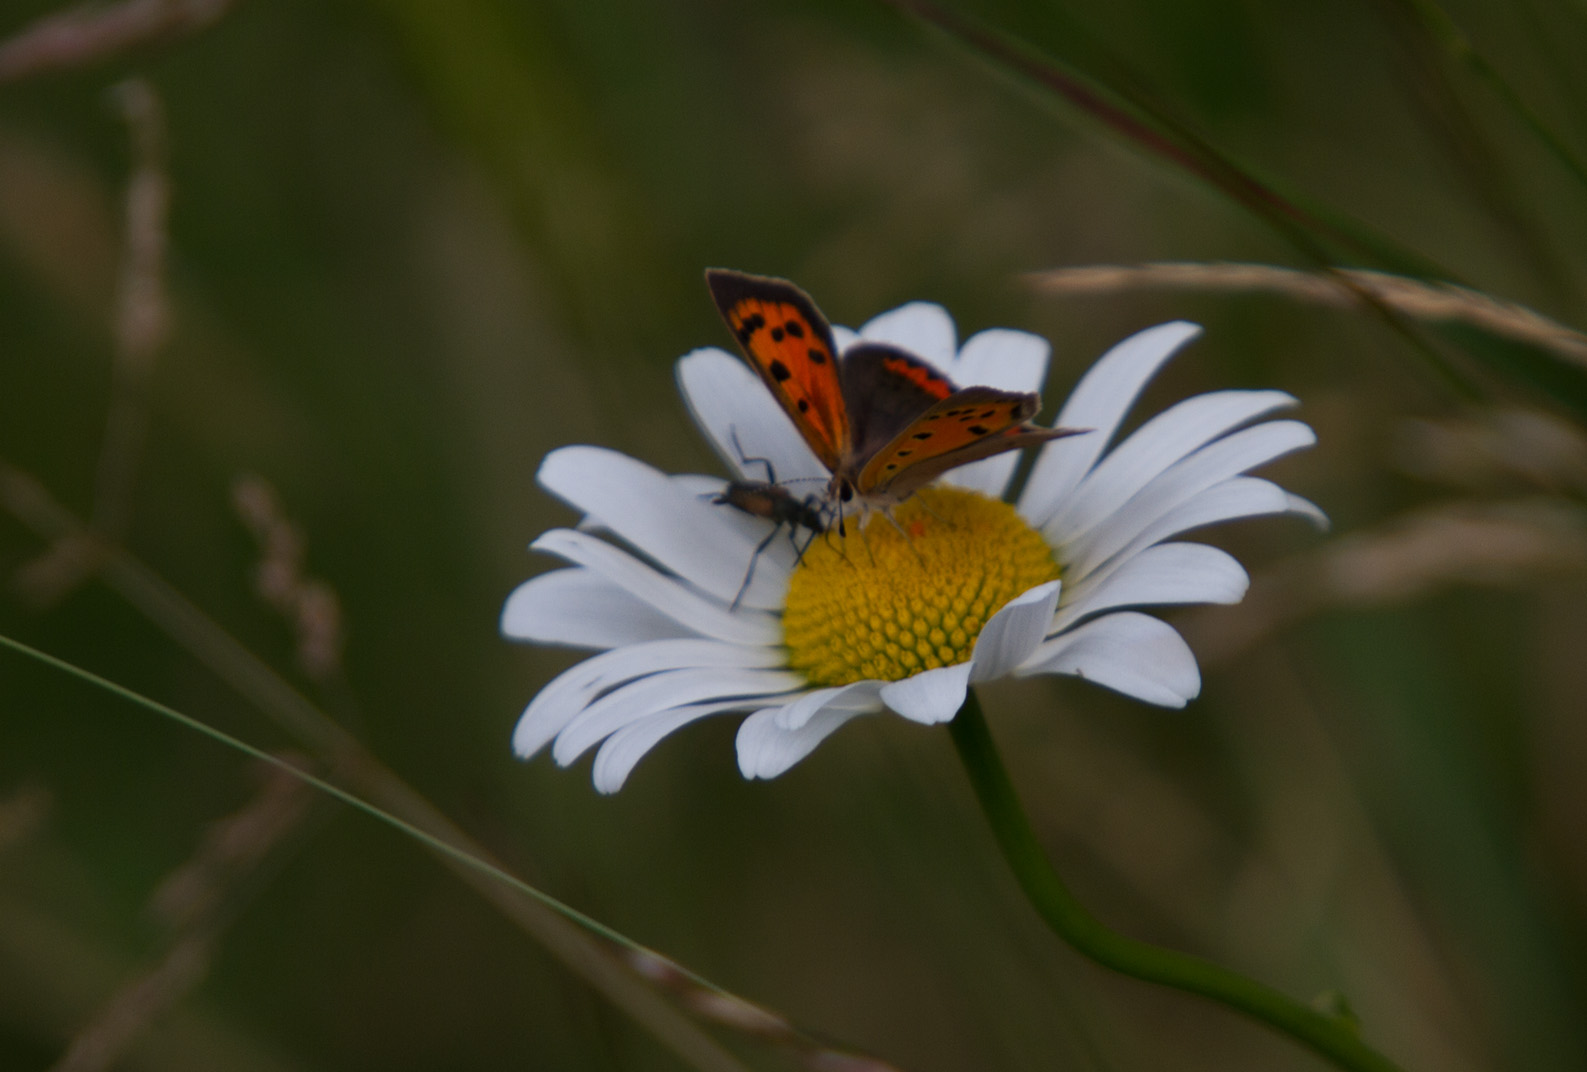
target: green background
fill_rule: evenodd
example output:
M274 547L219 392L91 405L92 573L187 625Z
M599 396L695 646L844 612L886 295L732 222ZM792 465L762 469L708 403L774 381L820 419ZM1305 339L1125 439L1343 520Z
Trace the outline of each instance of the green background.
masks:
M507 741L521 706L575 655L504 643L496 619L513 585L552 565L525 544L575 516L533 484L540 457L562 443L601 443L670 471L720 472L671 385L678 355L730 341L700 281L707 264L788 276L846 325L918 297L946 304L962 332L1010 325L1053 340L1048 414L1098 353L1133 330L1182 316L1208 330L1150 389L1135 419L1201 389L1275 386L1297 394L1321 444L1264 471L1332 515L1326 539L1293 520L1247 523L1201 537L1236 551L1257 580L1245 607L1169 613L1204 659L1205 693L1184 712L1160 712L1070 679L989 686L982 698L1040 834L1080 896L1118 930L1209 956L1302 997L1342 991L1372 1043L1415 1070L1587 1068L1587 464L1582 360L1278 294L1132 290L1038 294L1022 274L1052 267L1175 260L1416 267L1581 324L1587 190L1505 99L1513 91L1570 152L1587 145L1587 10L1578 0L1464 1L1447 9L1503 85L1449 51L1424 10L1395 2L963 6L1163 125L1170 117L1256 177L1393 252L1374 257L1312 222L1281 225L963 41L881 4L253 0L201 32L0 87L0 457L88 515L113 391L111 326L129 151L107 87L139 74L162 98L169 130L171 342L156 356L126 548L338 718L370 749L527 880L821 1038L909 1069L1316 1069L1316 1059L1217 1008L1101 973L1044 931L1003 870L944 734L890 718L860 720L776 782L742 782L731 751L736 719L711 720L664 742L612 799L591 790L587 768L514 760ZM208 975L137 1029L124 1069L672 1069L692 1067L402 836L325 800L223 896ZM0 833L0 1069L43 1069L175 940L148 908L150 896L259 785L249 759L9 653L0 656ZM0 629L272 750L295 742L139 610L93 579L41 607L10 583L46 546L8 512L0 516ZM345 676L317 684L294 665L292 633L253 590L258 547L230 505L242 474L267 479L307 541L306 571L333 587L345 618ZM794 1049L709 1027L747 1069L802 1068ZM0 34L15 34L54 5L15 0L0 15Z

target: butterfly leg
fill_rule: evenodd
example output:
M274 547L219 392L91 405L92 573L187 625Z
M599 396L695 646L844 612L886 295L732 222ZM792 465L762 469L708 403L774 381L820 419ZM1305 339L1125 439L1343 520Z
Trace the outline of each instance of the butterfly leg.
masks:
M858 539L862 547L866 550L868 559L872 568L876 567L876 561L873 550L870 546L867 536L867 526L861 525L857 523L855 527Z
M930 507L926 500L922 497L917 496L916 501L922 511L934 519L951 529L957 527L955 523L943 517L933 510Z
M834 542L836 531L835 527L830 527L820 533L820 537L824 539L827 545L833 549L840 559L847 563L851 564L847 553L845 541L841 540ZM807 549L816 537L813 533L811 539L806 545Z
M914 544L913 539L909 533L898 521L894 516L890 507L881 510L882 514L903 539L905 544L923 565L924 559Z

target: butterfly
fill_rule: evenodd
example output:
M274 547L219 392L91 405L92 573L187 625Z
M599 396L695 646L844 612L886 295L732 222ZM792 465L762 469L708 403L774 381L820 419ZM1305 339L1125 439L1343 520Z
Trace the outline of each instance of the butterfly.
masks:
M1027 422L1040 410L1040 395L981 386L957 387L929 363L893 345L859 341L839 356L830 326L808 295L789 281L723 269L707 269L705 279L717 307L746 356L814 454L831 473L825 499L838 508L857 499L863 507L886 510L948 470L987 457L1072 434L1080 430L1040 428Z
M757 461L765 466L767 479L763 481L730 481L712 500L714 504L732 506L745 513L772 521L775 526L753 551L745 577L729 608L735 609L750 585L760 556L783 529L787 527L797 555L801 558L810 541L827 530L827 519L816 496L798 497L778 481L771 461L763 457L744 457L735 428L732 432L734 445L744 466ZM796 540L799 528L809 529L810 536L802 548Z

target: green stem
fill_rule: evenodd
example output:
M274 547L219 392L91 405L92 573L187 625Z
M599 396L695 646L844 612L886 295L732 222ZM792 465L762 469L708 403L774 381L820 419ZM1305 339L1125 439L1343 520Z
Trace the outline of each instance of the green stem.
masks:
M1082 906L1046 859L996 748L975 694L971 691L950 727L953 741L1002 852L1031 903L1060 938L1097 963L1130 976L1200 995L1254 1018L1310 1047L1339 1067L1357 1072L1400 1072L1399 1066L1363 1043L1350 1022L1321 1013L1275 990L1208 961L1120 935L1108 929Z

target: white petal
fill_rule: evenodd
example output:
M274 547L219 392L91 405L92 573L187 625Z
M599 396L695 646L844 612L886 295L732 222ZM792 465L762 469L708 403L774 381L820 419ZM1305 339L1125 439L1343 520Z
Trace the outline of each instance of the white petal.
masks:
M1318 531L1326 533L1331 529L1331 521L1325 511L1314 503L1300 496L1286 492L1286 507L1284 513L1304 518L1312 523Z
M1076 621L1101 611L1123 607L1204 603L1229 604L1240 602L1249 586L1249 578L1243 567L1229 553L1203 544L1169 543L1150 547L1123 562L1117 569L1089 578L1070 588L1076 595L1058 613L1049 632L1061 631Z
M810 754L820 742L851 719L866 712L838 707L829 707L822 710L796 731L784 729L777 724L777 707L755 712L741 724L736 741L739 766L744 777L750 779L776 777Z
M1168 358L1202 330L1196 325L1179 320L1141 331L1114 346L1080 379L1053 426L1090 430L1088 434L1072 436L1050 442L1042 448L1021 499L1020 511L1035 527L1041 527L1085 475L1110 442L1122 418L1145 385Z
M602 693L617 686L662 671L686 667L749 668L775 669L783 665L786 657L779 647L749 647L696 638L660 640L621 647L586 660L555 677L535 696L521 716L513 735L513 750L521 759L534 755Z
M937 482L983 494L989 498L1002 499L1021 456L1020 451L1010 451L966 464L943 474Z
M1071 579L1076 579L1121 549L1161 516L1207 489L1238 474L1315 442L1315 435L1308 426L1295 420L1269 421L1228 435L1206 446L1162 472L1105 521L1064 547L1064 559Z
M545 532L530 546L534 549L557 555L577 565L583 565L645 604L701 635L739 644L779 644L781 633L779 620L766 612L741 608L731 612L725 605L697 593L680 582L657 571L622 550L595 537L563 528Z
M859 334L851 328L839 325L831 325L835 346L840 354L859 341Z
M715 703L693 704L671 709L626 727L607 738L597 753L592 770L592 780L598 792L605 794L615 793L621 788L637 762L663 738L693 721L723 712L742 709L742 701L720 701Z
M669 709L693 703L739 700L738 709L750 710L777 696L797 690L806 684L801 676L786 671L713 667L672 670L654 674L612 690L581 711L556 738L551 754L559 765L566 766L589 748L624 727Z
M888 683L880 691L880 700L903 717L928 725L950 721L962 706L966 696L973 663L964 663L926 670L905 679Z
M1294 397L1279 391L1221 391L1200 395L1183 401L1151 419L1109 454L1085 478L1042 528L1052 543L1059 548L1098 525L1159 474L1194 451L1236 427L1276 409L1296 404Z
M1007 675L1028 658L1049 631L1059 596L1060 582L1052 581L1027 591L998 610L983 628L976 641L971 661L970 682L988 681Z
M736 523L735 511L688 493L664 473L616 451L592 446L571 446L552 451L541 464L537 479L547 490L594 517L608 529L681 578L725 602L732 601L742 585L759 540ZM755 581L740 600L744 606L780 608L783 590L771 571L756 570Z
M1193 655L1179 634L1159 619L1135 612L1121 612L1100 617L1043 644L1018 671L1021 675L1044 673L1072 674L1144 701L1166 707L1180 707L1200 693L1199 672Z
M884 683L876 680L866 680L839 687L821 689L803 696L779 709L776 716L778 725L787 730L798 730L813 717L828 707L857 711L880 709L882 705L879 696Z
M1085 580L1138 553L1144 548L1175 535L1209 525L1232 520L1281 514L1295 514L1306 517L1325 529L1328 521L1322 511L1305 499L1291 494L1269 481L1253 477L1235 477L1206 490L1157 518L1119 551L1087 573Z
M961 387L983 385L1009 391L1024 392L1040 392L1045 382L1051 350L1048 340L1032 333L1008 329L988 329L975 334L964 344L950 370L955 384Z
M944 373L948 370L957 350L956 332L953 320L943 307L934 303L915 301L875 317L862 326L859 333L862 340L892 344L931 363Z
M763 458L770 462L777 482L800 484L808 480L824 484L830 475L806 446L798 431L757 375L744 362L719 349L707 348L689 353L676 364L678 386L697 424L705 433L721 458L744 479L767 480L768 472L762 463L745 463L744 458Z
M532 578L514 590L504 605L501 621L502 634L512 639L582 648L604 649L668 637L687 636L690 630L588 569L558 569Z
M978 333L966 342L949 371L950 379L959 386L985 385L1008 391L1039 392L1044 384L1051 349L1047 339L1025 332L1007 329L989 329ZM1004 494L1022 454L1017 451L1011 451L962 466L943 475L942 482L998 498Z

